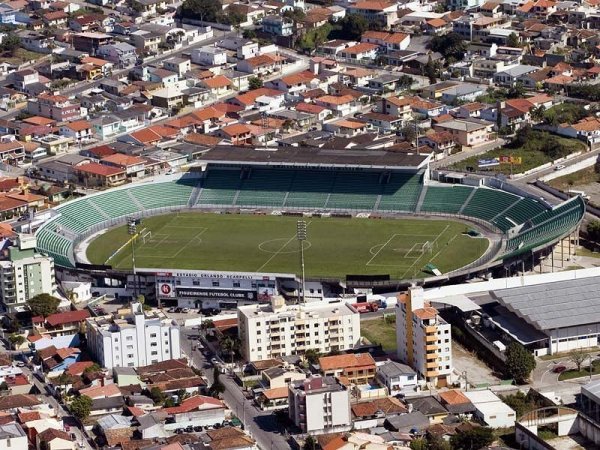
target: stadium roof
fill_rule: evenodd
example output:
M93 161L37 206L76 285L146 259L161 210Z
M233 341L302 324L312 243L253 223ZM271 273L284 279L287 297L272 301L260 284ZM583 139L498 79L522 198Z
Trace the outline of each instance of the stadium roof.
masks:
M287 147L267 150L260 148L255 148L227 146L218 146L203 155L202 161L224 164L265 165L282 165L343 167L357 166L375 168L420 168L425 166L430 158L431 154L409 154L382 150L360 149L347 149L341 150L301 147Z
M490 295L509 310L539 330L553 330L559 328L578 326L600 322L600 277L594 277L589 278L555 282L537 285L493 291Z

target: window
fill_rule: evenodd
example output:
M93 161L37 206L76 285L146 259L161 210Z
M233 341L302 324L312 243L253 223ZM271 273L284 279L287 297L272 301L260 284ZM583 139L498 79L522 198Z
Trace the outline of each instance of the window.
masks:
M240 288L241 284L240 286L240 282L233 282L233 287L236 288Z
M219 287L220 285L219 281L213 281L212 284L213 287Z
M127 356L128 358L132 358L135 356L132 354L128 354Z
M156 338L157 337L156 333L152 333L151 335L150 333L150 338Z
M151 354L153 356L155 356L159 353L156 351L152 351Z
M131 336L127 336L126 339L126 341L132 341L133 339L133 337Z
M199 286L200 284L201 283L197 280L193 280L192 282L193 286Z

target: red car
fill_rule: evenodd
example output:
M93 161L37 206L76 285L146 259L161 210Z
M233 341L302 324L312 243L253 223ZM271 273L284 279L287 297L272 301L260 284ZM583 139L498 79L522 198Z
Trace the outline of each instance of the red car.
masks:
M553 372L559 374L565 371L566 369L567 368L563 365L558 365L553 368Z

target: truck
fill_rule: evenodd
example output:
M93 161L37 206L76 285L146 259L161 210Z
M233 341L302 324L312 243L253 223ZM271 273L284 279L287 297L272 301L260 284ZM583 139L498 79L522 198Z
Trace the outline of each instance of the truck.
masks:
M375 312L379 309L379 305L375 302L358 302L360 303L355 303L351 305L361 314L371 312Z

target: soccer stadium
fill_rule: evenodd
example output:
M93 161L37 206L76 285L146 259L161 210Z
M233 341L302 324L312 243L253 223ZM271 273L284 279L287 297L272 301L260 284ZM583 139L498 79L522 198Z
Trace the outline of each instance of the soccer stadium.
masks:
M302 244L306 260L306 276L341 279L350 275L388 275L391 280L445 278L478 272L532 257L577 230L585 212L585 204L579 196L554 206L514 186L496 179L468 176L450 178L429 169L430 156L378 150L339 150L287 147L271 150L216 146L203 156L202 165L189 172L126 185L76 199L56 207L36 233L39 251L54 257L56 264L65 268L85 267L89 264L126 271L132 268L134 251L137 267L154 268L224 270L270 273L300 273L299 252ZM307 240L299 242L295 231L299 219L307 226ZM139 218L134 236L125 224Z

